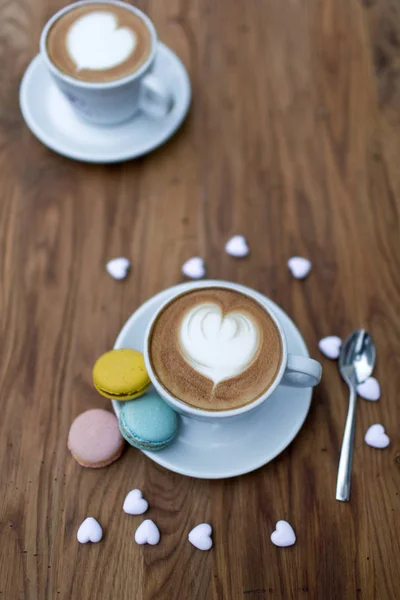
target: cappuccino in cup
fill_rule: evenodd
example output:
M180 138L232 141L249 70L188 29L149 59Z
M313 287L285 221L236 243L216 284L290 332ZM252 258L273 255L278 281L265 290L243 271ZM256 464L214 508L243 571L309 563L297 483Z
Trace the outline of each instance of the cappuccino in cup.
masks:
M282 344L279 329L270 315L259 303L248 296L232 289L210 287L189 292L178 297L165 306L156 319L150 333L148 345L152 370L159 383L174 397L195 408L210 411L226 411L239 408L253 402L265 393L277 377L282 361Z
M115 125L131 119L139 111L144 112L149 118L165 118L173 106L173 94L164 81L166 77L155 76L152 72L158 49L157 33L150 19L138 9L127 3L116 0L81 0L62 9L51 18L43 29L40 42L41 56L54 81L79 117L96 125Z
M125 77L137 71L149 58L152 48L152 37L149 28L139 14L119 4L103 3L91 3L76 6L56 20L49 30L46 42L48 55L53 64L63 73L71 77L85 82L100 83L114 81Z

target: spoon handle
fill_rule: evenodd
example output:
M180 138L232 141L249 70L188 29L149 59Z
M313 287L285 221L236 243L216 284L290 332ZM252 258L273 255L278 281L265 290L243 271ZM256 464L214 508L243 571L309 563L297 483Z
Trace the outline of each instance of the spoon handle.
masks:
M349 501L350 496L351 476L352 461L354 441L356 409L356 392L354 384L350 382L348 382L350 390L349 406L344 433L339 463L336 492L336 499L340 501Z

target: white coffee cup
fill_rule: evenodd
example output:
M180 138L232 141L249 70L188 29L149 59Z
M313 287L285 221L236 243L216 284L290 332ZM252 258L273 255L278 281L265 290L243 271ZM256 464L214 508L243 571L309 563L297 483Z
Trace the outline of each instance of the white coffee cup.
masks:
M166 88L163 82L151 73L158 49L158 43L156 31L150 19L138 9L126 3L115 0L84 0L69 5L56 13L47 23L42 32L40 40L40 49L41 55L55 82L66 97L79 117L94 124L105 125L114 125L128 120L134 116L137 112L142 111L152 118L164 118L172 107L173 99L171 91ZM50 59L47 50L47 36L54 23L66 13L78 7L98 3L109 5L120 6L137 14L145 23L151 35L151 51L147 60L138 70L123 78L108 82L87 82L75 79L59 70Z
M255 291L241 285L229 282L208 280L195 284L190 288L190 292L211 287L217 287L239 292L249 297L258 303L268 314L274 322L279 332L282 345L282 360L277 376L265 393L252 402L241 407L229 410L217 411L209 411L191 406L172 395L162 384L153 369L150 358L150 345L151 333L155 322L164 308L182 295L185 295L189 291L177 292L175 296L167 300L155 313L146 331L144 343L144 357L147 370L152 383L161 397L176 411L185 416L210 421L217 421L238 416L256 409L267 400L279 385L284 385L292 387L309 387L317 385L320 381L322 373L322 368L319 362L309 358L288 353L286 336L280 323L273 311L263 301L262 296Z

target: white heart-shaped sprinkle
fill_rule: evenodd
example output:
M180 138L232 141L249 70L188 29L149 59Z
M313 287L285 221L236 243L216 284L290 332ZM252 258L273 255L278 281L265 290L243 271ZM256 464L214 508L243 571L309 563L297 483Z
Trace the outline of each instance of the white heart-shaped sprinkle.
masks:
M249 248L246 241L244 237L240 235L236 235L229 239L225 246L225 250L229 255L240 258L249 255Z
M379 383L375 377L369 377L366 381L362 383L357 386L357 391L358 395L367 400L371 401L375 401L379 400L380 396L380 387Z
M377 448L386 448L390 443L390 439L386 433L384 427L380 424L375 424L370 426L365 435L364 441L370 446Z
M342 343L342 339L337 336L328 336L322 339L321 339L318 345L321 352L327 357L331 359L336 359L339 357Z
M213 543L211 536L212 532L212 528L209 524L205 523L201 523L195 527L191 530L188 536L190 543L198 549L204 551L208 550L212 547Z
M131 266L129 259L123 257L119 257L111 260L106 264L106 269L110 276L117 280L125 279L128 273Z
M133 515L137 515L142 514L147 511L148 507L148 503L143 497L141 490L137 489L133 489L128 493L126 497L123 505L123 509L125 513Z
M287 521L281 520L276 523L276 527L275 531L271 535L271 541L277 546L282 547L286 547L295 544L296 540L296 536L294 531L291 525Z
M135 533L135 539L136 543L141 545L146 544L154 545L158 544L160 538L160 534L158 528L152 520L147 519L140 524Z
M305 279L310 272L312 264L308 259L301 257L296 257L289 258L288 265L289 269L294 277L297 279Z
M97 520L91 517L88 517L83 521L78 530L77 534L77 538L80 543L84 544L90 542L95 543L99 542L102 538L102 529L100 525Z
M203 259L199 257L192 257L185 262L182 266L182 273L187 277L194 279L199 279L205 276L205 267Z

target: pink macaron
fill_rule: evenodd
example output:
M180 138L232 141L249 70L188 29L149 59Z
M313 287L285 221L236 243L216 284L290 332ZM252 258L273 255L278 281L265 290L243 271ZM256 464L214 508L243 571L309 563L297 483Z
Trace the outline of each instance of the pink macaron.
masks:
M75 418L70 428L68 438L68 448L77 462L84 467L94 468L98 468L106 466L112 463L120 457L124 448L125 442L119 430L118 421L115 415L108 411L101 409L92 409L84 412Z

